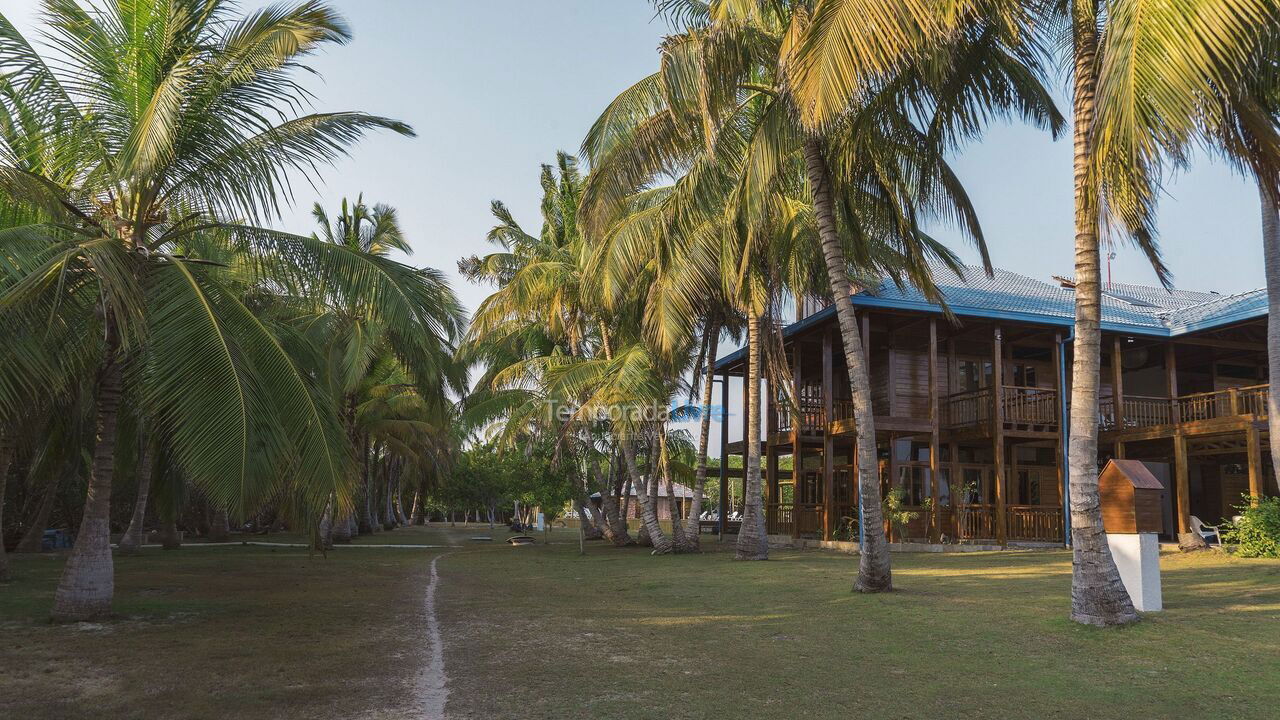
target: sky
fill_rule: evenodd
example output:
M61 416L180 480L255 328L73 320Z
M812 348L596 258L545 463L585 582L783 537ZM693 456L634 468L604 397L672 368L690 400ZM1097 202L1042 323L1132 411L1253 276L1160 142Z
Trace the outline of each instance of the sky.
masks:
M484 236L493 224L489 201L504 200L528 231L539 228L539 165L554 161L556 150L576 151L595 117L620 90L657 68L657 48L667 27L653 16L649 0L337 0L331 3L347 18L355 34L351 44L331 47L308 63L323 79L310 82L318 111L359 110L403 120L416 128L416 139L384 134L365 139L348 159L325 171L319 186L297 185L294 204L276 224L284 230L311 232L310 206L318 200L332 210L343 197L363 193L366 201L394 205L415 251L409 262L446 271L464 304L472 310L488 292L456 276L457 259L489 250ZM1072 181L1070 141L1023 125L996 123L982 139L951 158L979 214L995 265L1038 278L1072 274ZM1263 286L1258 201L1253 187L1221 164L1200 157L1191 170L1167 185L1158 216L1162 247L1178 287L1233 293ZM1154 275L1139 252L1119 246L1111 270L1114 281L1154 284ZM0 0L0 10L32 40L38 35L38 0ZM977 261L973 248L955 244L965 261ZM956 234L939 227L936 236L959 243ZM259 0L241 0L245 9L265 5Z

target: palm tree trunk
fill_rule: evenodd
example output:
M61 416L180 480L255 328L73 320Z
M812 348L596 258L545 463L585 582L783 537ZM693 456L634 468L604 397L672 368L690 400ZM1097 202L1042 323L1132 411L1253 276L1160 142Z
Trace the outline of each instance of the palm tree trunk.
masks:
M3 507L8 473L13 453L13 444L8 433L0 429L0 582L7 582L10 578L9 564L3 541Z
M140 444L140 456L138 466L137 493L130 522L124 534L118 544L118 550L121 554L130 555L134 554L141 548L145 516L153 470L154 457L149 440L143 440Z
M640 475L637 468L634 449L631 438L625 438L623 442L623 454L627 470L637 489L637 495L640 505L643 527L653 548L653 554L666 554L672 551L672 542L662 531L658 521L657 508L650 491L656 488L657 477L646 478Z
M110 505L117 434L117 421L121 397L122 371L116 353L115 330L108 325L108 342L96 389L96 440L83 515L74 547L63 572L55 594L52 616L57 621L75 621L96 619L110 614L114 589L113 562L110 546Z
M41 551L44 532L47 528L50 515L57 497L57 492L62 478L75 463L69 459L64 461L59 473L52 474L44 489L38 506L30 525L15 549L19 553L37 553Z
M851 298L852 286L848 277L848 267L834 215L834 202L823 145L820 139L811 138L805 142L806 168L814 203L815 214L838 321L850 383L856 432L855 442L862 541L859 550L859 572L853 588L859 592L882 592L892 590L891 560L884 532L869 367Z
M1258 185L1261 204L1264 261L1268 298L1268 318L1280 318L1280 201L1276 194L1278 190L1260 179ZM1280 321L1268 322L1267 340L1269 376L1272 386L1268 394L1268 412L1269 438L1276 492L1280 496L1280 393L1280 348Z
M363 503L358 524L358 533L363 534L371 534L375 529L377 524L374 519L372 511L373 505L373 486L371 482L370 467L370 451L368 437L364 435L360 441L362 469L362 477Z
M597 522L598 526L603 534L614 546L619 547L635 544L635 540L630 536L625 516L621 512L616 501L612 471L609 476L601 480L599 476L599 469L593 467L601 497L602 521Z
M747 395L747 429L743 442L745 454L746 492L744 499L744 510L737 541L735 557L740 560L768 560L768 540L764 514L762 484L760 474L759 434L760 376L761 318L753 309L749 312L747 349L750 380Z
M415 489L413 497L409 519L410 525L420 525L422 518L421 496L420 489Z
M705 374L702 390L699 443L694 487L685 534L685 540L689 549L696 552L700 549L700 539L701 531L699 517L702 511L702 499L706 484L711 410L715 372L715 362L720 331L719 321L713 320L707 325L706 336Z
M673 548L679 552L688 552L689 548L685 536L683 524L679 516L678 506L675 498L674 485L671 477L666 430L666 424L662 422L659 426L659 459L660 475L655 475L653 479L655 486L660 476L664 480L666 492L666 503L672 526L672 536Z
M207 538L209 542L228 542L230 530L228 513L225 508L219 507L215 509ZM346 536L347 540L350 540L349 522L343 525L347 529Z
M164 521L160 537L162 549L167 550L175 550L180 548L182 544L182 537L177 526L177 512L175 511L174 515Z
M1101 286L1098 192L1091 168L1093 161L1092 133L1095 111L1097 32L1097 0L1074 0L1073 21L1075 77L1074 95L1075 305L1075 332L1070 411L1069 458L1069 495L1072 530L1073 564L1071 619L1079 623L1101 626L1120 625L1139 619L1111 556L1102 520L1098 482L1097 419L1101 337L1100 332Z
M394 461L388 460L384 465L384 472L385 480L383 487L385 491L384 524L383 526L385 530L391 530L396 528L397 522L393 504L395 465Z

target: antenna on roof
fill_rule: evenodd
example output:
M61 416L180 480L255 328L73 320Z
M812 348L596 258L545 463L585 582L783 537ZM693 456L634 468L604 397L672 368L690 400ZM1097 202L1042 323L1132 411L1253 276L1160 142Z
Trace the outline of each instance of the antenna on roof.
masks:
M1116 257L1116 253L1112 251L1107 254L1107 290L1112 289L1112 280L1111 263Z

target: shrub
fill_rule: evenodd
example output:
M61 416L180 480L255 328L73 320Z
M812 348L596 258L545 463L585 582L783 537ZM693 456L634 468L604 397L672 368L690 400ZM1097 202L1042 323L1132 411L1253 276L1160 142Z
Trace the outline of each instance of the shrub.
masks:
M1280 558L1280 498L1249 498L1249 503L1239 507L1241 514L1238 520L1232 523L1228 523L1223 535L1224 542L1237 545L1237 554L1243 557L1257 557Z

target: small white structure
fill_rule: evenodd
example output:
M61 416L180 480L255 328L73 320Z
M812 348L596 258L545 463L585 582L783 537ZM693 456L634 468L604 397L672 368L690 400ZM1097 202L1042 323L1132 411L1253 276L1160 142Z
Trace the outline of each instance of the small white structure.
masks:
M1162 593L1159 563L1159 545L1157 533L1108 533L1108 543L1122 581L1136 609L1142 612L1162 611Z
M1161 502L1162 484L1142 462L1134 460L1110 460L1098 478L1103 520L1111 553L1126 589L1136 609L1143 612L1162 611L1162 598L1158 534L1163 531L1163 516Z

